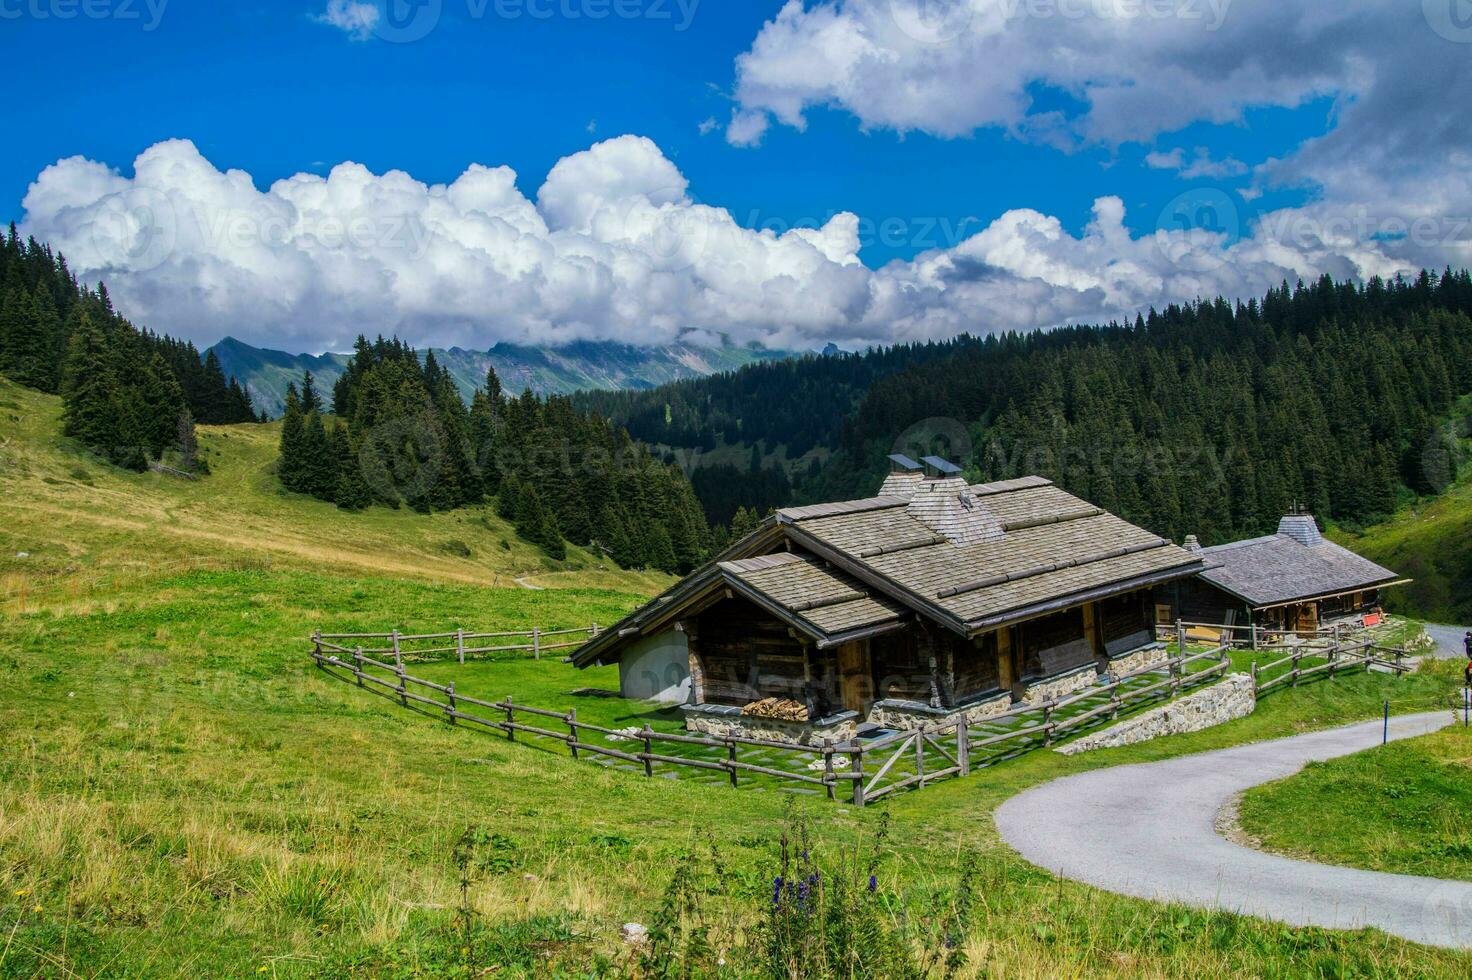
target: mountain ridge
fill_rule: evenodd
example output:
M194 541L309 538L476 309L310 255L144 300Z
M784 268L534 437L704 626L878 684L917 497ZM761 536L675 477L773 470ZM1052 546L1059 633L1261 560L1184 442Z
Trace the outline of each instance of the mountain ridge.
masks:
M494 368L506 392L517 395L526 389L543 396L586 390L650 389L675 380L703 377L760 361L782 360L793 356L791 352L728 343L716 346L680 342L646 347L603 341L577 341L564 345L547 347L499 343L483 352L459 347L421 349L421 358L432 351L466 398L484 381L488 369ZM256 406L274 418L283 413L287 384L299 381L304 371L311 370L322 390L329 390L351 360L351 353L296 354L252 345L228 335L211 347L227 376L235 376L250 394Z

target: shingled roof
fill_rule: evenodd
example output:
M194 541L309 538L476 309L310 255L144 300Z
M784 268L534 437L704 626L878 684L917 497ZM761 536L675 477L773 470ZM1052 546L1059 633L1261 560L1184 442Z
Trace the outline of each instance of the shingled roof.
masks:
M1257 608L1269 607L1351 593L1405 582L1399 575L1321 537L1311 515L1294 515L1284 518L1277 534L1206 548L1198 552L1211 562L1200 578Z
M924 502L923 490L908 500L896 494L843 504L780 510L777 521L789 527L794 544L843 567L857 578L959 631L970 634L1066 606L1197 572L1204 566L1201 558L1069 494L1040 477L965 487L957 506L939 512L916 505Z
M865 499L783 509L721 556L577 651L571 659L580 666L617 658L617 648L695 608L717 588L739 593L826 646L897 627L917 614L968 636L1072 606L1195 574L1205 567L1204 558L1074 497L1039 476L971 486L954 477L928 480L890 478L883 495Z

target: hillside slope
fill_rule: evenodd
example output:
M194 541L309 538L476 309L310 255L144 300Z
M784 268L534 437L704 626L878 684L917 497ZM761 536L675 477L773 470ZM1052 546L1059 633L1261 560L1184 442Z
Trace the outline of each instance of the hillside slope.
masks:
M346 514L332 505L281 490L274 474L280 425L200 426L200 444L213 473L197 482L157 473L134 474L98 463L60 436L61 400L0 380L0 570L7 593L102 571L154 571L171 563L217 567L250 564L505 586L536 575L536 584L556 584L561 578L640 594L657 589L662 577L624 571L575 547L557 564L517 536L489 507L426 515L377 507L360 514Z
M1388 591L1386 598L1387 609L1432 622L1451 624L1472 624L1472 479L1465 479L1437 498L1407 507L1390 520L1361 532L1333 531L1329 537L1374 561L1415 580L1411 584Z

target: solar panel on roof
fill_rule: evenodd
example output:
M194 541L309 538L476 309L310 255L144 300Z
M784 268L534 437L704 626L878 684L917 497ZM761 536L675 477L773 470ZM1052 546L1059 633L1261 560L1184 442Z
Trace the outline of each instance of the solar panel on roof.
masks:
M938 456L927 456L923 458L923 462L940 473L948 476L962 474L962 469L958 466L950 461Z
M921 464L904 454L896 453L888 456L888 459L899 469L912 472L922 469Z

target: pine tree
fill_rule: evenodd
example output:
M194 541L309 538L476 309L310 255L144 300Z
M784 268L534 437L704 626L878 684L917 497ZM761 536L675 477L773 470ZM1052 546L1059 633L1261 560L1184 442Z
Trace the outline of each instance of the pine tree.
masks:
M306 484L304 459L302 450L305 425L301 404L295 384L290 382L287 390L279 450L278 473L282 485L289 490L302 492Z
M362 470L346 425L339 424L333 427L328 434L329 445L337 478L334 500L339 508L349 511L359 511L367 508L372 503L372 494L363 476Z
M321 398L315 387L315 382L311 371L304 372L300 397L303 416L313 411L321 412L323 408Z
M206 476L209 472L208 462L200 455L193 418L186 406L179 411L176 426L176 443L180 458L180 470Z
M313 410L307 413L304 421L299 449L300 457L300 490L328 502L335 500L337 487L336 460L333 456L322 417L319 411Z
M115 383L104 335L87 313L82 312L78 328L72 337L63 371L63 395L64 399L63 432L88 447L105 453L119 442L117 406L113 399Z

